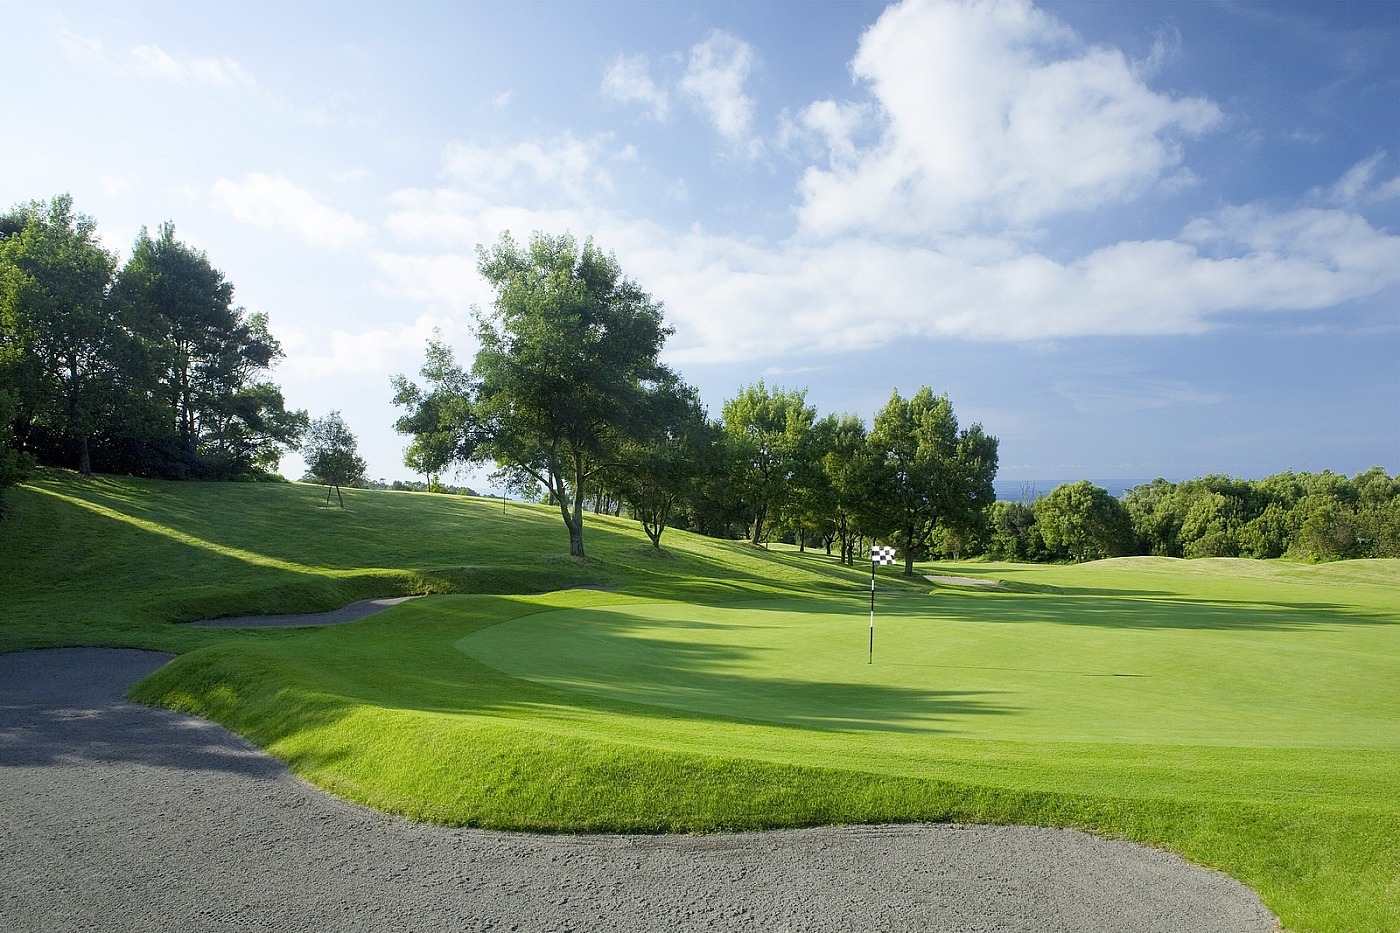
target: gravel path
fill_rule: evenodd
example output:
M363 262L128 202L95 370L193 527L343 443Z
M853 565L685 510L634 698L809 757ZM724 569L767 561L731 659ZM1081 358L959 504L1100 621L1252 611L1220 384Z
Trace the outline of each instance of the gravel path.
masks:
M123 701L127 687L168 660L166 655L119 649L58 649L0 655L0 929L7 931L189 931L234 929L294 931L599 931L710 930L815 931L905 930L1243 933L1278 929L1276 922L1248 888L1163 853L1074 832L1034 828L929 825L832 828L714 836L534 836L418 825L350 804L316 790L255 749L211 723Z

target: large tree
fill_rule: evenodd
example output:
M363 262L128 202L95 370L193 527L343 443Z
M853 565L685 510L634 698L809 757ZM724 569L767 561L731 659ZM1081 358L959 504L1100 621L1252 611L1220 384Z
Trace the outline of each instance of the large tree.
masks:
M865 423L857 416L848 414L835 419L830 429L830 439L822 464L832 492L832 521L842 563L854 566L856 545L871 512L873 479L877 464L868 444L868 433Z
M610 477L610 483L622 496L656 549L677 504L689 498L703 479L717 468L716 428L709 420L693 388L678 386L661 386L655 397L656 410L647 430L621 444Z
M61 446L76 445L76 466L85 476L91 472L90 440L102 417L112 375L112 344L119 338L107 298L117 260L98 243L95 221L74 211L71 196L61 195L48 202L34 201L15 210L2 226L10 232L0 239L0 360L23 436L35 429L46 432Z
M1129 555L1134 549L1133 523L1126 506L1103 489L1086 480L1057 486L1049 495L1035 503L1034 508L1039 529L1045 543L1049 548L1061 550L1078 562L1095 559Z
M936 396L925 386L906 400L896 391L876 417L867 442L877 463L870 507L872 525L897 545L905 560L905 575L913 575L913 562L924 555L935 526L963 530L977 521L995 498L992 484L997 470L997 439L984 433L979 423L961 430L947 395Z
M496 292L490 311L477 311L480 348L469 374L462 371L440 340L429 346L429 361L422 371L429 384L424 390L400 376L395 380L396 402L409 410L397 427L414 438L409 453L420 467L442 469L454 463L494 463L523 470L538 479L558 506L569 535L571 556L584 557L583 508L588 488L616 456L623 440L646 435L647 418L655 411L654 395L662 386L679 382L657 358L670 331L664 324L661 305L622 272L617 261L589 240L580 246L573 237L535 234L524 248L505 233L491 248L478 247L478 269Z
M269 332L265 315L251 314L233 304L234 288L203 252L177 239L173 223L164 223L154 238L143 228L113 287L112 298L128 327L141 338L144 353L129 364L145 370L145 380L153 384L165 417L165 433L175 441L174 461L165 468L178 474L225 476L267 472L276 466L283 447L295 447L308 422L304 412L287 412L280 388L258 378L283 356L280 345Z
M767 540L771 522L788 506L798 481L805 471L820 468L820 456L814 447L813 429L816 418L816 408L805 405L806 390L769 389L761 380L724 403L722 417L723 427L730 457L731 482L749 511L750 543L757 545Z

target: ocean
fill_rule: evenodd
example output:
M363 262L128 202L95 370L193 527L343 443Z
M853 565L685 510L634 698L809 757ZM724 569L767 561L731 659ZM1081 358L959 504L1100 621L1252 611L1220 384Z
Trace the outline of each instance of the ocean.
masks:
M997 499L1010 502L1029 501L1046 496L1056 487L1065 483L1072 483L1087 478L1091 483L1104 489L1114 498L1123 498L1131 487L1151 482L1152 478L1130 478L1096 479L1089 476L1075 479L1029 480L997 479L993 484Z

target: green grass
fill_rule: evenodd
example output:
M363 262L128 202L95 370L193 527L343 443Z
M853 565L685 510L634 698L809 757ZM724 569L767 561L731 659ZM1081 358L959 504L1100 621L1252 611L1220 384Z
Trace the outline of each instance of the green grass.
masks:
M1005 580L1002 590L908 584L882 572L874 664L866 664L868 577L822 558L668 533L658 555L631 522L590 518L587 561L568 560L562 523L550 510L420 494L353 492L348 513L320 508L322 493L309 486L184 485L52 475L12 495L13 519L0 526L0 648L111 643L186 652L135 690L137 698L209 716L244 734L326 789L393 813L447 823L549 831L693 831L894 820L957 820L1072 826L1168 848L1245 881L1295 930L1400 930L1400 561L1307 564L1131 559L1068 568L980 563L927 569ZM411 592L457 593L410 603L350 626L265 631L193 629L171 623L201 615L326 609L363 596Z

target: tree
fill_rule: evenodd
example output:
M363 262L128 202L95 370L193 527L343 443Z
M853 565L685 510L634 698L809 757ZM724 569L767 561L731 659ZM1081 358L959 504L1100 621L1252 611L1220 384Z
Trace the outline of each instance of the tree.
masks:
M822 461L822 467L832 492L832 520L835 539L838 544L840 562L854 566L856 540L862 532L862 518L871 512L871 493L876 462L867 443L867 428L859 417L847 414L835 419L830 429L829 445Z
M496 295L491 312L477 311L479 350L469 375L463 372L441 341L429 345L429 361L422 371L430 386L424 391L400 376L395 381L396 403L409 408L398 429L415 437L409 454L430 468L490 461L524 470L541 482L557 505L569 534L571 555L584 558L583 509L587 488L615 457L622 441L644 435L653 390L676 377L657 359L670 329L664 325L661 305L622 273L616 260L588 240L581 248L571 236L551 237L537 232L523 249L505 233L492 248L478 247L478 270L492 286Z
M1107 557L1122 556L1132 553L1133 536L1131 519L1123 503L1109 495L1107 491L1085 480L1058 486L1046 497L1037 501L1034 506L1037 524L1046 545L1053 549L1062 549L1077 562Z
M940 524L953 530L971 529L994 500L993 482L997 467L997 439L984 433L979 423L961 431L946 394L935 397L929 387L923 387L906 401L896 390L887 404L877 415L867 441L876 464L870 507L872 529L892 537L905 559L905 575L913 576L913 562L924 555L935 527Z
M49 203L35 201L14 211L4 226L13 232L0 239L0 356L9 378L13 404L27 436L34 427L49 431L60 445L77 444L77 467L84 476L91 473L90 439L99 425L108 393L103 384L111 376L111 345L118 334L106 300L117 260L98 244L95 221L74 211L71 196L62 194Z
M17 485L27 479L33 465L32 458L18 449L13 436L12 426L14 407L13 396L0 387L0 517L4 516L4 491L10 487Z
M314 481L328 486L327 505L333 488L342 509L344 505L340 487L363 485L366 479L367 463L357 454L357 442L338 410L333 410L325 416L311 420L305 434L301 450L307 464L308 474Z
M295 447L306 424L305 413L287 411L279 388L256 378L282 358L281 347L268 330L266 316L233 306L233 286L202 252L176 239L173 223L162 223L154 239L143 228L113 287L112 298L127 327L140 338L143 352L130 365L144 369L143 381L150 385L164 412L163 434L172 448L172 461L161 472L218 477L265 474L275 467L283 447Z
M730 481L748 509L750 520L750 543L757 545L767 541L770 522L782 513L794 489L794 479L805 470L819 466L819 460L811 446L816 409L805 404L805 391L771 390L760 379L723 405L723 428L730 454Z
M655 396L655 409L650 420L650 429L645 436L621 442L615 463L609 472L612 484L628 504L656 549L676 505L692 494L701 478L717 467L714 461L716 429L708 419L694 389L687 385L660 387Z

